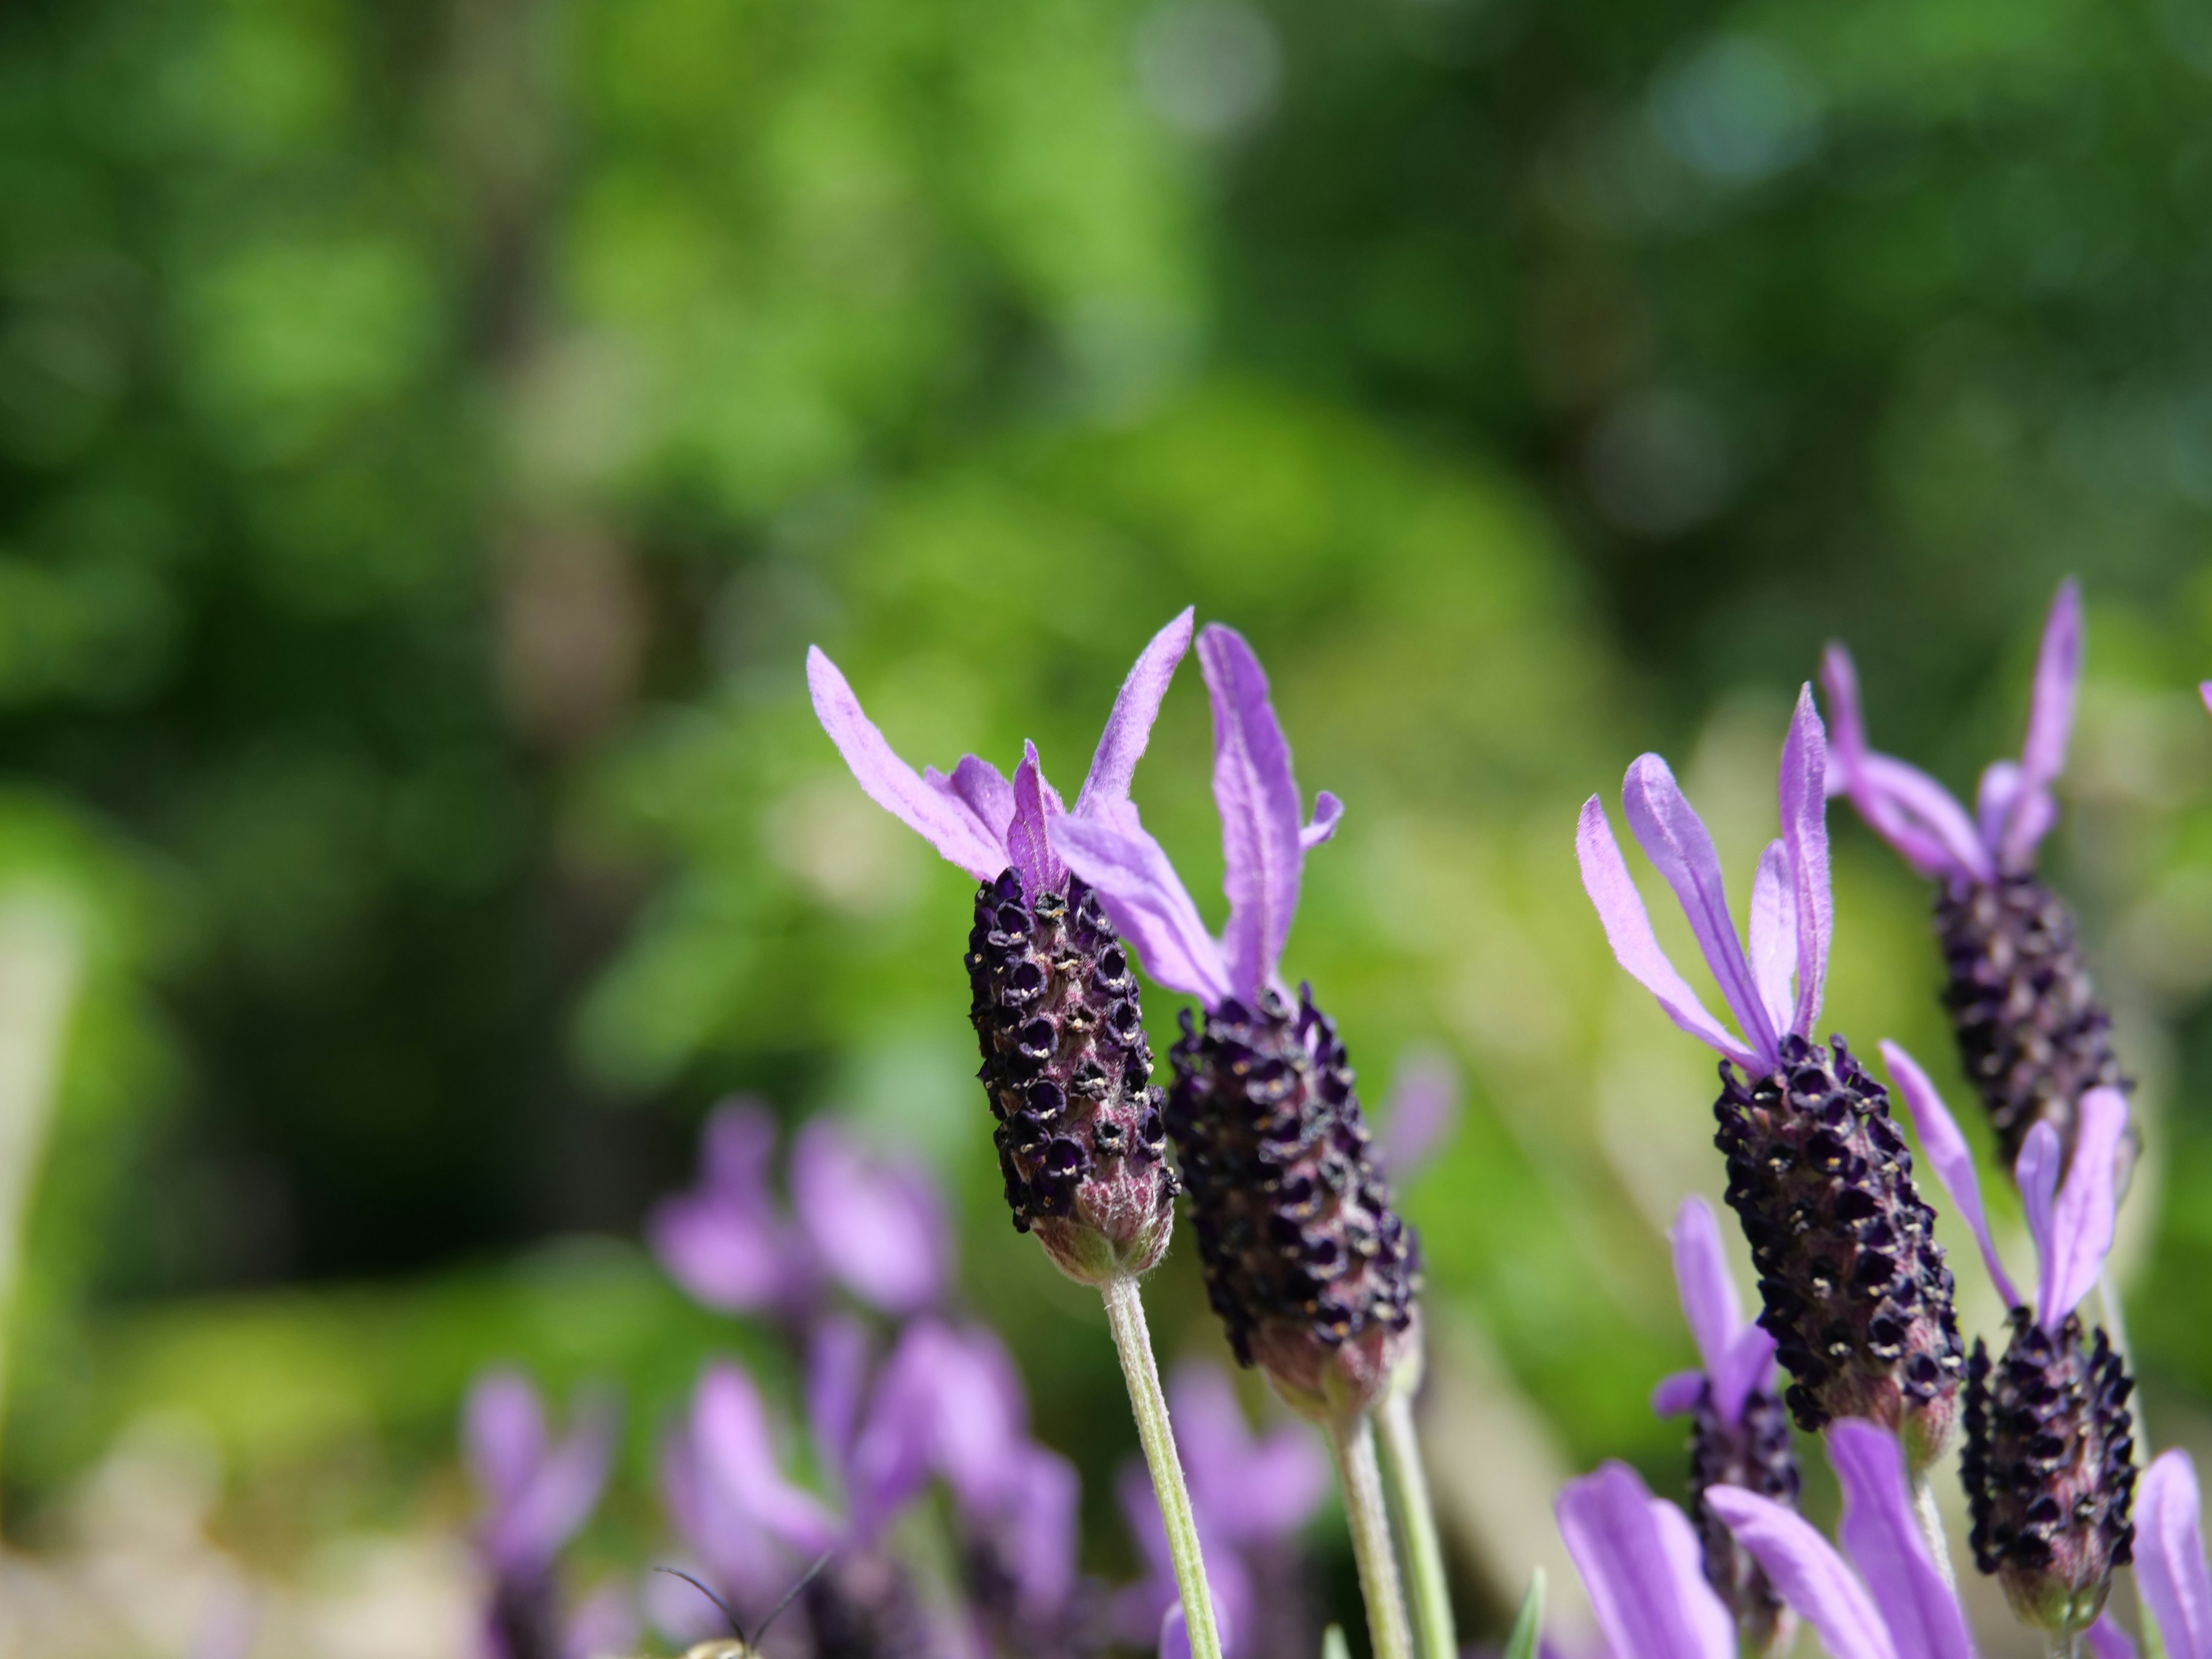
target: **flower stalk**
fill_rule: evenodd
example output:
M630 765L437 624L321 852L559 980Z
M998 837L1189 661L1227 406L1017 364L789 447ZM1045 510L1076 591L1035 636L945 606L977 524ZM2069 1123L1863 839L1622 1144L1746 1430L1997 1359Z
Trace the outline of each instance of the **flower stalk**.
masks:
M1412 1390L1401 1383L1387 1400L1381 1412L1380 1449L1395 1533L1400 1544L1418 1655L1423 1659L1455 1659L1459 1651L1443 1559L1413 1413Z
M1368 1620L1372 1659L1413 1659L1413 1648L1384 1496L1372 1420L1368 1414L1332 1416L1325 1424L1344 1501Z
M1104 1280L1101 1291L1170 1551L1193 1659L1221 1659L1222 1652L1192 1504L1178 1455L1136 1277L1123 1273Z

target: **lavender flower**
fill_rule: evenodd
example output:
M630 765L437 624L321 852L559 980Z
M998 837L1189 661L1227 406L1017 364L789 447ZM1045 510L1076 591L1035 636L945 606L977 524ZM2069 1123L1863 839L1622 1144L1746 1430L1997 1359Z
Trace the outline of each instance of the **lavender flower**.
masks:
M1008 1202L1018 1230L1034 1231L1053 1261L1073 1279L1093 1284L1151 1269L1168 1248L1176 1181L1164 1158L1165 1137L1135 979L1089 886L1070 874L1052 840L1055 823L1090 821L1127 804L1128 785L1174 671L1190 642L1191 613L1187 611L1153 637L1118 695L1075 807L1067 810L1043 776L1031 744L1010 782L988 763L969 754L947 776L932 769L919 776L893 752L828 657L811 649L808 675L817 716L867 793L980 882L967 958L984 1082L999 1127L995 1134Z
M1791 1631L1779 1600L1759 1569L1703 1500L1706 1487L1722 1484L1741 1486L1794 1506L1801 1483L1782 1402L1773 1389L1776 1345L1769 1333L1744 1321L1711 1207L1695 1196L1684 1200L1670 1236L1681 1306L1703 1361L1702 1370L1670 1376L1654 1392L1653 1408L1662 1415L1690 1414L1692 1419L1688 1511L1702 1540L1705 1576L1735 1617L1746 1650L1755 1656L1786 1647Z
M1653 1497L1632 1468L1610 1462L1591 1474L1568 1483L1554 1505L1562 1539L1583 1581L1608 1652L1607 1659L1737 1659L1736 1622L1705 1576L1698 1534L1677 1505Z
M1899 1046L1883 1043L1883 1055L1914 1117L1928 1159L1973 1232L1996 1288L2012 1310L2008 1348L1995 1365L1978 1338L1967 1371L1966 1443L1962 1468L1973 1526L1972 1540L1978 1569L1996 1575L2021 1619L2054 1631L2078 1631L2094 1620L2109 1589L2112 1571L2132 1559L2133 1425L2126 1406L2133 1384L2101 1328L2089 1339L2076 1309L2100 1273L2113 1238L2119 1161L2128 1116L2124 1096L2106 1087L2087 1091L2079 1103L2075 1152L2061 1188L2059 1135L2048 1121L2032 1126L2020 1158L2017 1179L2037 1249L2039 1272L2033 1308L2024 1303L2005 1272L1986 1224L1972 1156L1953 1118L1927 1076Z
M1639 843L1674 890L1743 1035L1715 1020L1661 950L1597 796L1584 804L1577 836L1583 882L1620 964L1652 993L1674 1023L1723 1055L1716 1144L1728 1157L1728 1201L1738 1214L1760 1276L1763 1326L1795 1380L1784 1397L1801 1426L1815 1431L1836 1417L1868 1416L1911 1434L1917 1462L1932 1462L1953 1429L1962 1354L1952 1302L1953 1282L1883 1091L1834 1036L1832 1054L1814 1042L1832 927L1824 809L1825 737L1808 687L1802 692L1782 754L1778 789L1782 835L1762 855L1752 891L1748 955L1735 934L1711 837L1657 754L1642 756L1627 770L1623 803Z
M803 1127L793 1147L788 1176L793 1215L785 1215L770 1194L769 1179L777 1133L774 1116L758 1102L741 1097L717 1108L702 1133L702 1180L696 1188L656 1205L647 1223L647 1241L673 1278L704 1305L727 1312L769 1312L800 1323L819 1307L825 1282L834 1281L880 1311L897 1316L916 1312L939 1301L951 1274L952 1244L939 1200L924 1173L908 1163L882 1164L869 1158L830 1121L817 1117Z
M1944 996L1966 1068L1989 1111L2008 1169L2015 1162L2033 1123L2051 1121L2070 1150L2076 1100L2090 1086L2126 1086L2109 1041L2109 1014L2097 998L2081 955L2073 913L2036 875L2036 850L2057 816L2051 789L2063 766L2083 655L2079 588L2069 580L2059 587L2047 618L2037 665L2027 737L2020 759L1993 762L1983 773L1972 815L1924 772L1869 748L1851 658L1839 644L1829 647L1821 672L1835 731L1826 788L1848 795L1865 821L1922 873L1939 883L1935 919L1949 972Z
M2135 1577L2143 1601L2156 1625L2168 1659L2212 1659L2212 1573L2208 1573L2202 1528L2200 1493L2193 1462L2186 1452L2172 1449L2154 1458L2143 1474L2139 1507L2140 1529Z
M574 1645L563 1624L555 1566L561 1549L592 1515L609 1473L617 1423L612 1400L597 1396L579 1401L570 1436L552 1441L538 1393L520 1373L500 1370L483 1376L471 1387L463 1408L462 1440L471 1474L485 1502L477 1536L477 1554L492 1583L484 1629L484 1648L490 1659L568 1659Z
M1322 1419L1358 1414L1379 1402L1400 1360L1413 1350L1418 1270L1415 1239L1394 1212L1353 1089L1354 1078L1334 1028L1304 987L1294 1007L1278 975L1309 849L1334 834L1342 805L1324 791L1304 823L1289 749L1270 702L1267 676L1242 636L1216 623L1202 630L1198 649L1212 703L1215 738L1214 794L1222 823L1229 920L1218 940L1207 933L1183 884L1129 803L1053 824L1053 843L1077 874L1091 884L1152 978L1205 1004L1202 1027L1185 1012L1167 1118L1193 1207L1210 1298L1241 1364L1259 1365L1295 1407Z

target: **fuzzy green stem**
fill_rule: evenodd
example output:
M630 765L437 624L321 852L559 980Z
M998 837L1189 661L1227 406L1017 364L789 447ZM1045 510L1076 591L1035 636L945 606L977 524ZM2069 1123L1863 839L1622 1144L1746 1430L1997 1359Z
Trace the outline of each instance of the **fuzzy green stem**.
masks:
M1179 1461L1136 1278L1124 1274L1109 1279L1100 1288L1170 1547L1193 1659L1221 1659L1221 1648L1191 1501Z
M1371 1419L1364 1413L1349 1419L1335 1419L1326 1425L1344 1501L1369 1624L1372 1659L1413 1659L1412 1641L1391 1536Z
M1936 1565L1947 1586L1955 1594L1957 1583L1931 1478L1925 1471L1915 1477L1913 1486L1914 1502L1917 1520L1929 1542Z
M1425 1477L1409 1392L1395 1389L1381 1412L1380 1451L1395 1532L1401 1547L1418 1654L1421 1659L1456 1659L1459 1652L1443 1557Z

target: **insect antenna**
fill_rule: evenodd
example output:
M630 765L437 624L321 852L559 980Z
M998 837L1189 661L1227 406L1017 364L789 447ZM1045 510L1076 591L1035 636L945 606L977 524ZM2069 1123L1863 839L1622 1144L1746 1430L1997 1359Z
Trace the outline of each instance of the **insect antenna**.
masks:
M698 1578L682 1570L664 1566L656 1566L653 1571L681 1579L700 1591L721 1612L730 1626L740 1650L749 1650L751 1645L739 1621L727 1602ZM780 1603L776 1612L782 1610Z
M830 1550L817 1559L794 1583L778 1602L763 1620L757 1635L763 1639L769 1628L808 1585L817 1577L830 1561L836 1552Z

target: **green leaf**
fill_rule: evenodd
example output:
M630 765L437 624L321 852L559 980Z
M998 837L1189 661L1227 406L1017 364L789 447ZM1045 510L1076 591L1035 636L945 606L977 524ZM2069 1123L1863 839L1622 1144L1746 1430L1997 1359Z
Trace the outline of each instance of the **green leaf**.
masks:
M1545 1573L1540 1566L1533 1571L1530 1583L1504 1650L1503 1659L1535 1659L1542 1624L1546 1585Z

